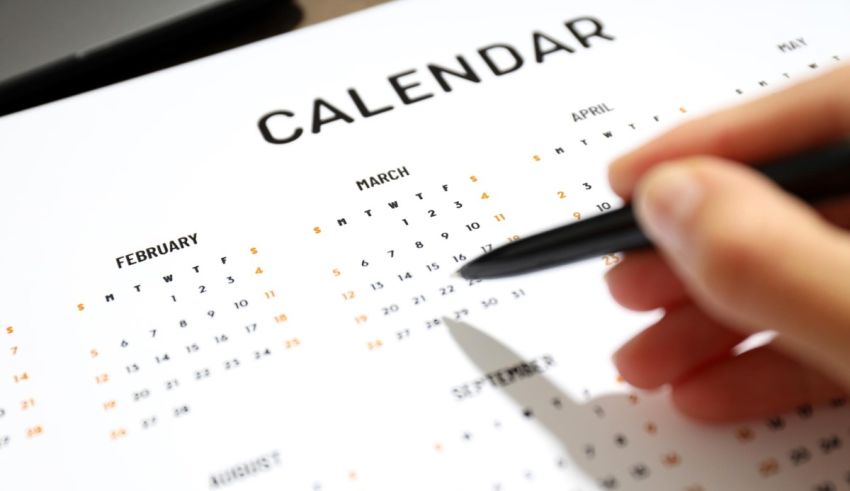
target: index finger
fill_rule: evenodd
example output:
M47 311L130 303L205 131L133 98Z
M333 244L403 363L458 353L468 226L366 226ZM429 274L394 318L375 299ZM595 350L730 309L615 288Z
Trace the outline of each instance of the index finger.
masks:
M827 74L743 105L690 121L666 133L647 144L615 160L609 168L609 181L614 191L626 200L630 199L636 183L645 172L656 164L674 159L698 155L712 155L735 161L749 163L769 160L835 141L850 135L850 66L845 66Z

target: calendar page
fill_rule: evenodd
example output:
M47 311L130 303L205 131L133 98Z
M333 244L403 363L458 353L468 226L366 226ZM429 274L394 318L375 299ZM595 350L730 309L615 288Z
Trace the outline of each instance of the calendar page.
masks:
M550 227L577 222L623 205L605 183L610 159L689 118L756 97L838 67L850 53L850 5L845 1L607 1L404 0L83 95L0 119L0 231L0 488L19 490L595 490L850 490L850 409L843 400L741 424L708 427L677 415L666 394L635 391L619 378L609 359L615 348L661 315L624 311L609 298L602 276L621 256L610 255L535 274L493 281L465 281L453 273L466 262L495 248Z

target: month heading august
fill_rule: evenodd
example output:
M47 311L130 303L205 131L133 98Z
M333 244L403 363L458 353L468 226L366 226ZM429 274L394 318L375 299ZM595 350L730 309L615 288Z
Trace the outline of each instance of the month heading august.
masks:
M588 49L592 47L592 40L615 41L614 37L607 32L599 19L587 15L565 21L564 26L568 36L563 32L552 35L536 30L531 33L530 49L520 49L507 43L494 43L478 49L477 54L486 69L477 68L463 55L456 55L457 66L449 67L431 63L426 65L427 70L443 92L450 92L454 89L449 81L451 77L477 84L483 80L481 74L487 71L498 77L514 72L526 65L526 58L533 58L537 64L542 64L548 57L575 53L579 49ZM381 101L365 101L356 88L347 89L350 101L330 102L317 96L312 103L312 114L309 119L288 109L278 109L268 112L259 119L258 128L264 140L272 144L287 144L298 140L306 130L299 121L309 122L311 134L320 134L323 126L340 121L350 124L356 121L355 114L365 119L392 111L396 106L387 100L394 96L386 97ZM405 106L433 98L435 92L428 92L418 76L417 69L411 69L388 76L387 80L396 98Z
M187 235L130 253L115 258L116 263L118 268L121 269L125 266L130 266L174 252L199 244L198 243L197 233L187 234Z

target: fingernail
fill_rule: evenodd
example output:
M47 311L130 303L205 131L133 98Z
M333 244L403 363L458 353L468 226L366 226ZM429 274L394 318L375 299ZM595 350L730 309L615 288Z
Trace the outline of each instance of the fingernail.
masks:
M648 175L640 182L635 194L635 210L638 220L646 233L656 244L675 252L686 249L687 234L685 230L687 224L701 202L704 192L702 184L691 168L681 165L662 165Z

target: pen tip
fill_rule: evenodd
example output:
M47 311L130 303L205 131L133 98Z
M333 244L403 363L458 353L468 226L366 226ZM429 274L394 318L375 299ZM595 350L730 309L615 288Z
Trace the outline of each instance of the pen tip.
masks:
M454 272L452 275L453 278L466 279L470 279L469 274L469 264L464 264L464 265Z

